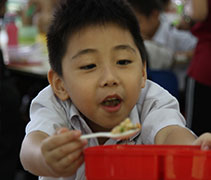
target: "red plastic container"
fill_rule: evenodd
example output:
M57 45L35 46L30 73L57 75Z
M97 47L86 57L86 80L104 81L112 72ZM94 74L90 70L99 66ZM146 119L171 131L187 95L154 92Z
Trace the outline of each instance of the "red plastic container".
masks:
M85 160L86 176L87 180L137 180L179 180L206 180L211 179L211 151L201 151L199 146L170 145L110 145L108 146L102 146L92 147L85 149Z
M148 149L144 149L136 148L139 146L123 145L117 145L115 146L100 146L88 148L85 151L85 156L86 174L87 180L97 180L102 179L100 180L127 179L132 179L157 180L159 175L158 164L159 160L158 153L151 151ZM151 173L145 173L149 171Z
M164 180L211 180L211 156L210 151L193 150L189 149L191 150L179 150L172 152L168 152L168 153L164 158Z

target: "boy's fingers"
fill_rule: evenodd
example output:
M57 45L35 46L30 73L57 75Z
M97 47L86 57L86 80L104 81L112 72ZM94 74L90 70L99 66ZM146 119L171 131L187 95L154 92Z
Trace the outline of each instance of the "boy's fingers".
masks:
M54 159L58 161L59 160L63 158L69 154L73 153L78 150L81 150L82 151L87 143L87 140L78 140L71 142L60 147L50 152L54 158Z
M207 145L202 145L201 148L203 150L207 150L211 149L211 147L210 147Z
M82 153L83 152L79 150L75 152L71 155L67 156L60 161L56 161L58 162L52 164L51 162L52 167L51 165L51 167L54 172L56 172L57 175L62 175L63 177L68 176L69 176L74 173L76 172L76 171L80 166L83 163L84 159Z
M72 164L81 156L82 156L83 149L79 149L66 156L59 161L58 160L58 165L64 169L68 168L68 167Z
M75 140L79 139L79 138L81 134L81 132L77 130L72 130L74 131L69 131L54 135L50 137L43 141L42 148L45 151L50 151L58 147Z
M67 177L76 172L79 167L81 166L84 161L84 160L83 156L80 156L77 160L73 161L75 162L73 163L68 167L65 169L65 173L66 172L64 175L64 176L68 176Z
M204 134L200 136L197 140L194 141L193 145L200 145L202 150L204 150L211 149L211 133L204 133Z
M202 142L201 149L203 150L207 150L211 149L211 138L210 140L206 140Z

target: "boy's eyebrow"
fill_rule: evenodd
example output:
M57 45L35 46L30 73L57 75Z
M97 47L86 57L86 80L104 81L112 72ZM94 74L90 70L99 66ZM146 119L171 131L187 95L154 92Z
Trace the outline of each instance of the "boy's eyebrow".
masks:
M121 44L123 45L118 45L114 47L114 50L120 50L122 49L125 50L123 49L131 51L136 54L136 50L132 47L131 46L126 44Z
M72 58L73 59L77 58L79 56L84 55L82 54L94 53L98 51L95 49L87 48L89 49L85 49L81 50L75 54Z
M94 53L98 51L95 49L87 48L89 49L84 49L76 53L72 58L73 59L77 58L79 56L90 53ZM121 49L126 50L127 50L131 51L136 54L136 50L129 45L125 44L120 44L122 45L118 45L114 47L114 50L123 50Z

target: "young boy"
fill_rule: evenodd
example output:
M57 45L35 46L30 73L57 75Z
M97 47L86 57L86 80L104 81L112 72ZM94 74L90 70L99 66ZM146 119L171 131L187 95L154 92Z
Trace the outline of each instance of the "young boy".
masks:
M34 174L40 176L40 179L45 180L57 179L62 180L85 179L85 175L83 163L83 149L88 146L96 146L100 144L121 144L121 143L132 144L202 144L205 149L211 144L211 135L208 133L196 140L194 135L185 127L185 121L179 111L178 101L166 91L151 81L146 80L146 54L142 39L140 35L138 23L129 5L123 0L66 0L57 10L55 14L54 19L48 33L48 46L51 69L48 74L50 85L40 92L38 96L33 100L30 111L30 116L31 120L26 128L26 135L22 145L20 156L24 168ZM102 131L109 131L121 122L129 116L133 123L142 122L142 131L125 141L121 141L110 139L99 139L93 138L88 141L80 139L81 134L85 134Z

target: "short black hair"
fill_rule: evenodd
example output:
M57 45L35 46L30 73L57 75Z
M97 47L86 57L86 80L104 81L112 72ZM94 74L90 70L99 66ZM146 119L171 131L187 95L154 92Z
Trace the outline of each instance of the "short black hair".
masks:
M170 3L171 0L160 0L163 5L168 5L166 4Z
M128 0L128 1L131 5L134 10L139 13L148 17L149 16L151 15L154 10L162 11L163 9L163 3L159 0Z
M62 0L60 5L56 9L54 13L54 17L49 28L47 35L47 44L50 64L52 69L60 76L62 76L62 60L66 52L69 39L76 32L80 30L85 27L92 25L104 25L107 23L114 23L125 29L127 29L131 34L135 43L139 50L142 58L142 61L145 62L147 57L145 47L141 36L138 22L132 9L128 3L124 0Z

